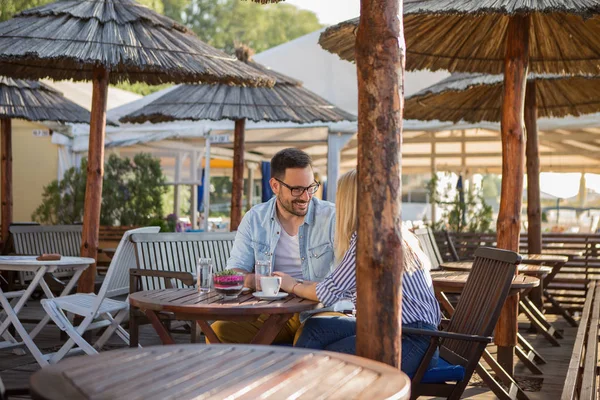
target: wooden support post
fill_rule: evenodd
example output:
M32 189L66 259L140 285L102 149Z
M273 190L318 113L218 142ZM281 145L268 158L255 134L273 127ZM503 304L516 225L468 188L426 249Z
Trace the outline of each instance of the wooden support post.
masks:
M179 217L181 204L180 185L175 183L174 188L174 195L173 214ZM182 160L183 156L179 151L176 155L175 165L174 180L175 182L179 182L181 180L181 176L183 159Z
M230 231L236 231L241 221L242 215L243 186L244 176L244 154L245 148L244 144L245 128L245 119L239 119L235 121L234 140L233 169L233 176L231 202L230 227Z
M13 220L13 195L12 172L12 128L10 119L0 119L1 143L1 200L1 239L4 247L8 241L9 231L9 227Z
M527 189L528 240L528 253L533 254L540 254L542 250L541 215L540 186L540 180L539 176L540 172L539 147L537 125L537 115L536 84L534 80L529 80L526 85L525 104L525 111L524 109L526 131L527 135L526 147Z
M404 53L402 26L402 2L395 0L362 0L360 21L356 42L356 60L358 80L358 193L357 294L357 355L379 361L399 368L401 364L401 281L403 272L401 238L401 161Z
M520 218L522 202L524 163L524 109L526 82L528 70L530 16L512 16L507 29L507 42L504 69L504 93L502 109L501 129L502 149L502 178L500 206L497 224L497 247L518 252L520 231ZM517 343L517 333L518 295L508 298L503 308L496 329L495 342L498 346L498 360L507 373L512 376L514 371L513 363L514 349Z
M109 71L103 67L94 67L92 81L93 87L88 156L87 177L84 210L82 239L81 256L97 259L101 203L102 199L102 189L104 169L104 154L106 111ZM78 293L90 293L94 291L94 285L96 274L96 264L93 264L84 271L78 283Z
M191 186L190 206L191 226L193 231L199 228L198 221L198 204L200 200L198 197L198 187L197 183L202 175L198 176L199 162L198 152L194 149L191 153L190 162L190 173L193 184ZM206 190L206 186L204 186L204 190Z

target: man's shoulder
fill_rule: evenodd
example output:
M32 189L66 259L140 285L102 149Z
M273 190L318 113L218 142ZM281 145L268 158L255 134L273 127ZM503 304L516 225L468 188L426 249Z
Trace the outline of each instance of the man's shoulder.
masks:
M334 216L335 214L335 204L331 202L323 200L321 200L315 197L314 196L312 200L315 206L315 212L320 216L329 216L327 215Z
M245 214L245 218L263 218L268 215L272 214L273 200L274 198L266 202L258 204L254 206Z

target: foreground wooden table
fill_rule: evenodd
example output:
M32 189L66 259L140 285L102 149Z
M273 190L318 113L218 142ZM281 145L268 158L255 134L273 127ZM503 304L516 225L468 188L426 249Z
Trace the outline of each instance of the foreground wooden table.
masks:
M31 376L31 391L34 399L56 400L69 399L187 399L197 398L208 399L297 399L408 399L410 395L410 379L397 369L384 364L363 358L336 353L283 347L242 345L176 345L112 351L96 355L71 358L37 372Z
M137 292L130 295L129 299L131 306L140 308L148 317L164 344L175 344L167 330L160 321L157 312L170 312L174 314L175 319L195 321L211 343L221 343L207 321L223 320L242 321L253 321L263 314L270 315L251 343L256 344L271 344L277 335L291 317L296 313L313 309L320 303L290 295L282 300L265 301L255 298L251 293L243 294L233 300L223 300L222 296L213 291L209 293L199 293L196 288L186 288L182 289L168 289Z

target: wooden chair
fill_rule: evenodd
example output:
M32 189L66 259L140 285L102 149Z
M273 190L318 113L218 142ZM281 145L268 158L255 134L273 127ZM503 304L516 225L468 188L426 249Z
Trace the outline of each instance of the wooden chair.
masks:
M211 258L213 262L213 272L225 270L235 237L235 232L229 233L171 233L137 234L132 235L130 239L135 244L137 268L130 272L130 293L145 290L155 290L169 288L182 288L196 285L196 265L198 258ZM145 315L139 310L131 307L129 324L131 341L131 347L137 346L139 338L139 325L146 322ZM171 315L162 312L159 316L168 323L173 319ZM192 341L196 341L196 323L191 324Z
M433 233L430 227L423 228L415 229L414 233L417 238L418 239L422 249L431 261L431 270L440 270L440 264L444 261L442 257L438 247Z
M431 336L431 344L420 366L412 379L412 398L423 396L442 396L451 399L459 399L464 391L488 343L492 343L492 335L504 303L508 296L520 257L517 253L493 248L481 248L476 251L474 264L454 312L444 331L432 331L404 328L403 333ZM435 351L439 347L440 361L437 368L428 370L428 366ZM489 385L493 379L483 368L479 368L478 372ZM455 366L462 366L464 373L462 379L455 379ZM453 372L449 377L447 370Z
M76 345L88 354L96 354L103 346L114 332L126 343L129 344L129 334L120 325L129 313L129 302L112 299L112 297L119 296L128 293L129 270L135 267L134 245L129 241L129 236L135 233L156 233L161 229L158 227L146 227L127 231L118 246L98 295L91 293L78 293L52 299L41 299L41 304L53 321L60 329L68 334L70 338L50 360L51 364L59 361ZM82 337L86 331L105 327L107 328L93 346ZM81 323L75 328L65 314L67 312L83 317Z
M597 367L598 341L600 318L600 284L595 281L591 281L588 287L587 295L576 336L573 352L568 369L562 394L561 400L590 399L598 399L598 388L596 384L599 375L599 371Z

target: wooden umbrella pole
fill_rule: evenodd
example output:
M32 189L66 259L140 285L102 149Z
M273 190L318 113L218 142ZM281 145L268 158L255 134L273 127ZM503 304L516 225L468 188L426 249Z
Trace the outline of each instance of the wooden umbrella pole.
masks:
M537 122L537 117L536 84L535 80L529 80L526 85L525 104L525 124L527 136L526 149L526 157L527 179L528 184L527 191L528 236L528 252L538 254L542 252L541 215L540 186L540 167Z
M245 138L245 119L239 119L235 121L234 140L233 171L232 193L231 200L230 229L232 231L236 231L241 221L242 215L243 184L244 176L244 156L245 148L244 144Z
M402 2L395 0L361 0L361 14L355 47L358 78L358 189L357 306L357 355L400 367L401 361L401 286L402 275L401 220L401 157L403 96L401 95L404 70L404 47L402 29Z
M13 195L12 172L12 144L11 119L0 119L1 143L1 199L1 239L4 247L6 245L9 234L9 227L12 222L13 216Z
M102 183L104 171L104 151L107 98L109 71L102 67L95 67L93 73L93 87L88 156L87 177L84 210L82 239L81 256L97 259L101 203L102 199ZM96 273L96 265L94 264L84 271L78 283L78 292L85 293L93 293Z
M526 82L528 70L530 17L526 15L510 17L507 32L507 42L504 69L504 93L502 109L501 129L502 147L502 178L500 206L497 224L497 242L498 248L507 249L518 253L524 172L524 109ZM495 342L498 347L498 361L509 374L513 375L514 370L513 366L514 348L517 343L517 333L518 295L508 298L503 308L496 329Z

